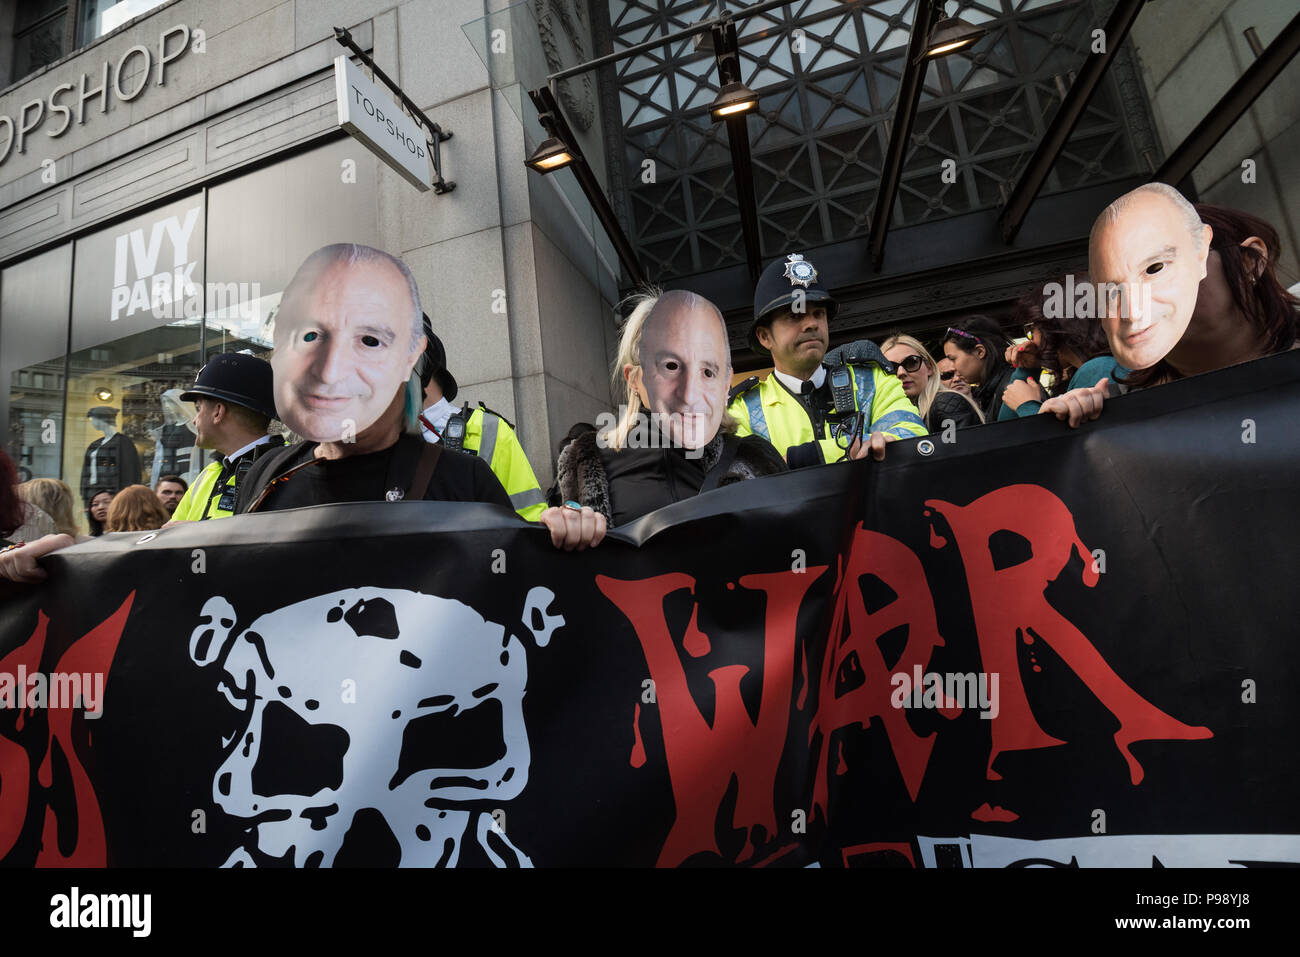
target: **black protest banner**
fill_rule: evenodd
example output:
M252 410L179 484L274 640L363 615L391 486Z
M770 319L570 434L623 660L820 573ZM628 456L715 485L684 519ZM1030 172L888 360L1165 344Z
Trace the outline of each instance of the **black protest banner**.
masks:
M6 865L685 865L1126 866L1300 863L1300 763L1294 755L1300 589L1294 587L1300 352L1109 401L1101 418L1074 432L1046 416L890 446L885 463L855 462L744 483L667 508L617 532L590 553L557 553L545 533L490 507L406 502L306 509L106 538L51 556L46 586L5 593L0 631L0 858Z

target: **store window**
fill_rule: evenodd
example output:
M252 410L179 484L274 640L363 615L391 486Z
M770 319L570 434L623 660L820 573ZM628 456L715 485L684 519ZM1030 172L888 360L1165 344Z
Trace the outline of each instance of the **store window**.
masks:
M350 138L336 141L216 186L209 191L207 265L206 354L245 350L259 356L269 356L271 345L268 321L286 285L306 257L320 247L343 241L379 246L375 185L378 175L375 157Z
M60 58L67 51L69 42L69 4L64 0L28 0L30 2L18 3L13 26L13 66L10 76L0 75L0 80L16 81Z
M63 401L72 251L70 243L0 271L0 421L6 424L5 448L19 470L20 480L60 477L60 457L63 438Z
M160 474L176 473L192 480L204 463L193 448L193 435L188 426L194 410L178 400L202 365L201 330L203 307L203 196L198 194L102 230L76 242L73 282L71 339L66 396L66 439L63 452L63 477L85 504L99 488L114 491L139 483L152 486Z
M128 21L162 5L168 0L79 0L80 22L78 36L78 45L85 45L110 32Z

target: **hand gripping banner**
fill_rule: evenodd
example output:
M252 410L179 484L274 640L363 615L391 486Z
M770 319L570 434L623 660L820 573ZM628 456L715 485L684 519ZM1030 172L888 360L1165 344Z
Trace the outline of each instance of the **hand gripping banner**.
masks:
M407 502L321 507L111 536L50 556L46 585L3 592L0 628L0 858L7 866L430 866L681 865L941 867L1259 865L1300 862L1300 782L1293 730L1300 725L1300 655L1296 655L1300 353L1294 352L1110 401L1099 419L1073 431L1046 416L891 445L886 460L829 466L734 485L664 509L617 531L588 553L556 552L547 533L489 506Z

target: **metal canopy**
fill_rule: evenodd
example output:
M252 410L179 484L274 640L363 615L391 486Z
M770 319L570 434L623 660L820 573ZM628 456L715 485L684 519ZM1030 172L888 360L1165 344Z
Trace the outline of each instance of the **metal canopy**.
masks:
M1088 104L1110 64L1121 47L1146 0L1119 0L1104 27L1104 51L1090 53L1056 113L1050 126L1019 176L999 220L1003 242L1009 244L1013 241L1049 173L1084 113Z
M902 168L923 86L923 79L930 62L924 55L931 28L936 19L933 4L928 0L918 0L909 43L906 63L896 98L891 133L871 221L870 236L870 252L873 267L878 271L883 261L885 243L902 172Z
M751 281L756 283L760 276L762 267L759 222L751 152L749 138L747 113L729 117L725 121L741 220L747 265ZM741 80L739 65L739 46L734 22L729 19L712 27L712 36L721 87L729 82Z
M1173 150L1153 176L1152 180L1178 187L1264 90L1280 73L1300 49L1300 13L1298 13L1177 147Z
M612 243L620 260L634 284L641 285L646 284L646 277L637 260L636 255L613 210L559 106L552 89L548 86L528 93L539 114L539 121L549 135L558 138L567 146L573 158L570 168Z

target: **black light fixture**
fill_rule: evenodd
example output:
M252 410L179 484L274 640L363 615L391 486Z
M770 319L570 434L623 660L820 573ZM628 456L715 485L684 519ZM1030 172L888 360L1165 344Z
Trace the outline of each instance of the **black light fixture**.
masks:
M571 149L556 136L548 136L533 152L525 162L527 166L544 175L568 166L573 162L573 154Z
M724 84L710 107L710 113L715 121L721 121L729 117L746 114L756 109L758 105L758 95L741 81L732 81Z
M935 24L928 37L924 57L933 58L945 55L970 46L986 33L985 28L976 26L958 17L946 17Z

